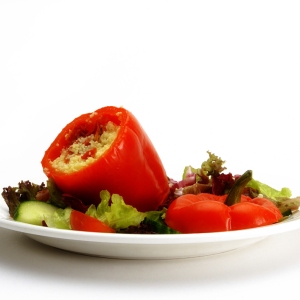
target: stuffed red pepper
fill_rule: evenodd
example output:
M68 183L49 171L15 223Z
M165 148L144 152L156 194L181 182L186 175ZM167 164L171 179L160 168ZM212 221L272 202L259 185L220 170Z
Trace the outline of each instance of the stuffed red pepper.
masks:
M140 211L156 210L168 198L169 190L168 179L160 158L152 143L140 124L131 112L123 108L109 106L98 109L94 112L81 115L65 126L46 151L41 163L46 176L53 179L57 186L63 193L72 195L87 204L99 204L100 200L99 194L101 190L108 190L111 194L115 193L122 196L126 204L132 205Z

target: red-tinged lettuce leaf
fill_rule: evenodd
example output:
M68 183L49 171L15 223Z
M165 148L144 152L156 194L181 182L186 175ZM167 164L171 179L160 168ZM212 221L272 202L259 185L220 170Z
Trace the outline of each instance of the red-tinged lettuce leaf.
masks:
M61 201L64 203L65 207L69 207L73 209L84 213L88 210L89 206L90 205L85 205L81 200L71 195L67 194L62 194Z
M235 181L235 177L231 173L225 174L223 173L217 176L213 177L212 178L212 194L218 195L222 195L227 194L227 193L231 188L233 185Z
M10 186L3 188L2 196L8 207L10 216L13 216L17 208L21 202L31 200L36 200L36 195L40 192L45 190L46 188L44 183L40 184L40 185L32 183L31 182L27 180L28 181L23 181L19 182L17 187L12 187Z

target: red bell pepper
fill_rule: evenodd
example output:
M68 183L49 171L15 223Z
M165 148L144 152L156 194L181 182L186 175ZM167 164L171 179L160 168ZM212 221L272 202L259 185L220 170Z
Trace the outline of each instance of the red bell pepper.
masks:
M269 199L259 198L252 199L246 196L241 196L241 202L229 206L224 203L225 198L226 197L203 193L198 195L188 194L179 197L171 203L166 213L165 222L169 227L182 233L197 233L236 230L251 228L273 224L277 222L283 217L279 210Z
M245 187L252 178L252 171L248 170L234 182L232 187L227 195L216 195L203 193L196 195L188 194L181 196L173 201L170 205L166 213L165 220L167 225L173 229L183 233L193 233L210 232L234 230L246 229L251 228L268 225L278 222L282 217L280 210L270 200L262 198L256 198L252 199L248 196L242 194Z
M241 202L230 206L231 224L231 230L245 229L273 224L279 221L283 217L279 209L270 200L263 198L256 198L252 199L249 197L241 195Z
M87 204L99 204L100 200L99 194L101 190L107 190L112 194L118 194L122 196L126 204L134 206L141 212L155 210L165 201L169 193L168 179L160 158L152 143L140 124L132 113L123 108L109 106L98 109L94 112L81 115L65 126L46 151L41 163L45 174L55 182L57 186L63 193L72 195ZM72 164L68 155L73 154L71 146L80 143L84 150L80 159L83 163L89 160L93 161L74 171L66 171L53 165L53 161L65 153L63 164L68 167ZM116 136L108 148L100 157L95 156L98 149L92 148L90 140L97 141L106 130L109 123L115 125L118 129Z
M218 199L221 196L216 196L216 200L211 200L213 195L211 194L207 194L201 193L201 198L193 194L186 194L179 197L172 202L166 212L165 221L169 227L182 233L194 233L209 232L226 231L230 229L230 220L229 207L227 206ZM202 196L207 195L207 200Z

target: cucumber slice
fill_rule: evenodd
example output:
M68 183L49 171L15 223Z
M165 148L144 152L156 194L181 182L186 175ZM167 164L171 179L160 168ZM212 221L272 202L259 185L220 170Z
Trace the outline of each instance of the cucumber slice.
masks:
M42 226L43 221L50 218L55 213L58 208L53 205L44 202L32 200L28 200L30 201L25 201L20 203L14 215L14 220L25 223Z

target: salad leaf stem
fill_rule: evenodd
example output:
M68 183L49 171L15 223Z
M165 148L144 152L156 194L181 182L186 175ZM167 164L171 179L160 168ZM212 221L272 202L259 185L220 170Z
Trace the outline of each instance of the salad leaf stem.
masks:
M230 206L240 202L241 196L243 192L243 191L247 184L252 178L252 170L248 170L236 180L229 192L226 200L225 203L228 206Z

